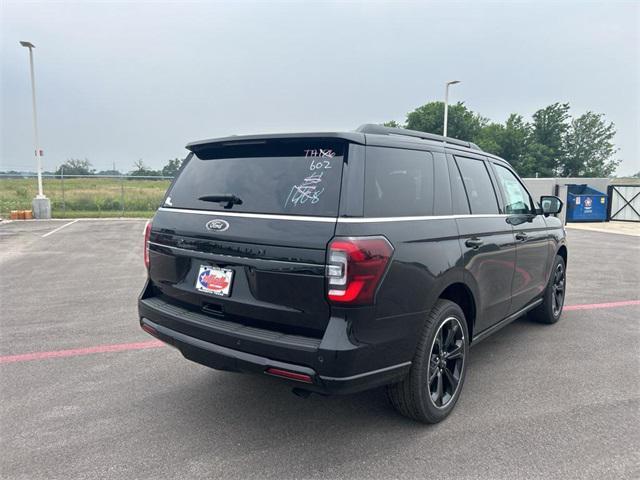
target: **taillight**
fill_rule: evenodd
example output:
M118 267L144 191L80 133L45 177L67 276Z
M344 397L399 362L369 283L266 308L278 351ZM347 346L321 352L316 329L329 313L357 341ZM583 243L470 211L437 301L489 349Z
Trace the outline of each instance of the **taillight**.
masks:
M144 231L144 263L146 268L148 269L149 267L149 242L152 224L151 221L147 221Z
M331 302L352 305L360 305L373 303L377 288L386 269L393 252L393 247L385 237L378 236L374 237L346 237L333 239L329 245L326 272L328 287L328 298Z

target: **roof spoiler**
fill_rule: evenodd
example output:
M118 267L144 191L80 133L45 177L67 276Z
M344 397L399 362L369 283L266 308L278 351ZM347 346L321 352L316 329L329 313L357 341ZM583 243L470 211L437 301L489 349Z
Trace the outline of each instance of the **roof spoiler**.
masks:
M474 143L460 140L435 134L400 128L388 127L376 124L363 124L354 131L367 134L390 135L408 136L426 140L437 141L461 146L480 151L483 151Z
M341 139L356 143L364 144L365 142L363 133L349 132L304 132L302 133L293 133L271 134L233 136L203 140L192 142L186 145L187 150L197 152L204 149L255 144L260 144L273 141L292 141L304 139Z

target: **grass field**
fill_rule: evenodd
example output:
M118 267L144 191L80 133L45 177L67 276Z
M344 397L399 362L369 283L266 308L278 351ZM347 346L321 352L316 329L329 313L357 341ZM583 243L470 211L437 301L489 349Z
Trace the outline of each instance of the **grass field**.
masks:
M89 178L67 178L63 180L56 178L43 178L43 187L45 195L51 200L53 218L102 217L146 217L151 215L158 207L171 181L166 179L145 179ZM37 192L37 180L33 178L0 178L0 217L7 218L11 210L24 210L31 209L31 202Z

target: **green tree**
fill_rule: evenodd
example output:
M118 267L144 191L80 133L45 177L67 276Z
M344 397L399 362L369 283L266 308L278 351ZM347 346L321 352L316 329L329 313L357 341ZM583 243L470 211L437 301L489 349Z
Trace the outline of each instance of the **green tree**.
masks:
M554 156L553 150L549 147L533 141L529 143L524 153L522 161L517 172L523 177L552 177L556 175L556 165L552 160Z
M91 175L95 173L95 171L92 167L91 163L85 158L84 160L76 159L69 159L56 170L55 175Z
M527 154L530 150L530 146L533 142L532 135L532 128L530 124L524 121L523 116L516 114L511 114L504 125L498 124L491 124L484 128L476 142L484 150L497 155L508 161L520 175L527 176L536 173L531 171L531 166L526 162Z
M569 111L570 107L568 103L555 103L533 113L533 118L529 152L527 156L530 166L536 170L533 174L538 174L542 177L552 177L561 171L565 153L564 146L564 139L569 127Z
M525 121L521 115L515 114L511 114L505 124L505 128L501 146L501 156L511 163L516 170L524 166L525 155L531 139L531 126Z
M449 120L448 133L450 137L474 142L484 150L506 159L522 177L583 176L611 176L620 162L613 158L617 150L614 144L615 128L612 123L606 123L603 115L588 112L577 118L571 119L569 103L555 103L535 112L530 123L525 121L521 115L511 114L504 124L491 122L486 118L468 109L462 102L449 107ZM438 134L443 132L444 102L431 102L417 108L408 114L405 128ZM388 121L385 126L402 127L397 121Z
M604 119L604 115L591 112L587 112L577 118L572 120L564 138L564 144L565 156L559 173L564 176L606 177L614 173L620 161L613 158L617 150L613 142L616 132L613 122L607 124Z
M482 128L473 140L482 150L500 156L502 156L505 128L503 125L496 123L490 123Z
M163 176L168 176L172 177L176 176L182 164L182 160L178 158L174 158L176 159L169 160L167 164L163 167L161 172Z
M461 101L453 105L449 105L448 126L448 136L454 138L473 141L480 133L483 127L488 124L488 119L481 116L468 109ZM417 108L412 112L407 115L406 128L431 133L443 135L444 102L431 102Z
M391 121L384 122L382 125L386 127L397 128L403 128L403 126L398 122L394 120L389 120Z
M531 141L532 129L531 125L524 121L523 116L516 114L511 114L505 124L497 123L489 123L483 126L478 134L471 140L479 146L482 150L499 156L507 160L519 174L524 175L531 174L529 166L526 161L526 157Z
M161 172L156 170L152 170L147 167L144 163L142 159L140 159L134 163L135 170L129 173L130 176L160 176Z

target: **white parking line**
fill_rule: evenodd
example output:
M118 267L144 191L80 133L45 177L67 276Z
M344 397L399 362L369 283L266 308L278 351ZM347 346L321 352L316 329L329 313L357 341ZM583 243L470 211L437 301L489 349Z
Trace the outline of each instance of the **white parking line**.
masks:
M79 221L79 219L76 219L57 228L43 235L42 234L42 238L48 237L50 235L57 232L62 229L66 227Z

